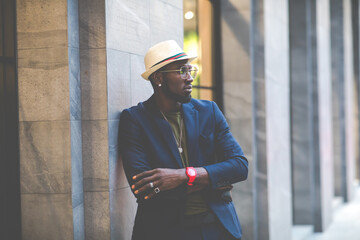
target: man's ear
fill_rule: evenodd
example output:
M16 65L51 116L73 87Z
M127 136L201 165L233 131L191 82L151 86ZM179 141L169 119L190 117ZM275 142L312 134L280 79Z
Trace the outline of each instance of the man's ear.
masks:
M155 85L157 86L162 83L162 74L159 72L155 72L154 74L153 72L152 78Z

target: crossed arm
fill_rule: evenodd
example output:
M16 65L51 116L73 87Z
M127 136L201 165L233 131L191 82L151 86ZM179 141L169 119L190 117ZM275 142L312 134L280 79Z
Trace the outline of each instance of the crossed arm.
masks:
M157 169L146 171L136 175L131 178L136 182L131 187L134 192L134 194L139 195L147 193L147 195L143 198L148 199L152 197L156 194L150 184L152 182L154 186L159 188L161 192L162 191L170 190L175 188L186 182L187 182L188 178L185 172L185 169L175 169L161 168L157 168ZM190 193L202 190L203 189L210 185L210 180L207 172L204 168L200 167L195 169L197 173L193 186L187 186L187 193Z
M159 168L155 169L151 169L148 162L146 161L147 157L143 148L145 143L140 141L143 139L136 123L129 112L123 112L120 122L126 122L126 124L120 127L120 131L125 135L121 137L123 142L120 141L120 145L123 149L122 154L125 171L129 182L134 193L138 197L142 197L145 199L150 199L156 194L150 183L161 191L165 191L173 189L187 182L188 178L184 168L180 169ZM193 186L187 186L187 193L199 191L205 188L209 188L214 190L231 188L231 184L237 182L246 180L248 171L248 163L242 152L241 148L231 134L228 126L224 117L214 102L213 105L214 115L216 123L215 146L219 152L223 155L223 161L218 163L202 167L195 168L198 173Z

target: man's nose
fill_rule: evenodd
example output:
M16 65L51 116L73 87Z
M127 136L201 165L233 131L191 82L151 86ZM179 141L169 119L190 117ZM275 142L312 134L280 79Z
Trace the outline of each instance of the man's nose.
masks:
M186 75L186 79L185 77L186 82L193 82L194 80L189 71L188 73L187 71Z

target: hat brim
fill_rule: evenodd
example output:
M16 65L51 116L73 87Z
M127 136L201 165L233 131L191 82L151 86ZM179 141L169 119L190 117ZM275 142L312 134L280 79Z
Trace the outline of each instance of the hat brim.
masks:
M167 65L173 62L184 60L188 60L190 62L197 58L197 56L189 56L182 58L178 59L170 60L159 64L153 67L141 74L141 75L145 80L149 80L149 76L153 73L166 65Z

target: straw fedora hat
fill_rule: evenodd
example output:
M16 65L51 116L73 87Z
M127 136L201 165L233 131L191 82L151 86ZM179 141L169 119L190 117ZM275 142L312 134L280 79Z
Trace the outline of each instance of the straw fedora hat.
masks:
M173 40L167 40L169 41L164 41L157 44L150 48L147 52L144 59L146 71L140 75L145 79L148 80L149 76L156 71L166 65L176 61L189 59L189 63L198 56L188 56L178 44Z

